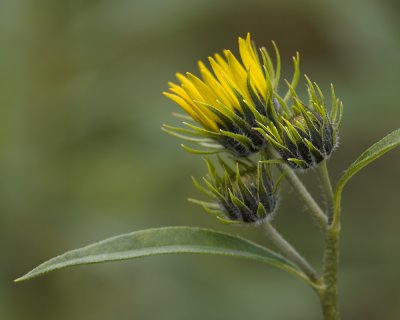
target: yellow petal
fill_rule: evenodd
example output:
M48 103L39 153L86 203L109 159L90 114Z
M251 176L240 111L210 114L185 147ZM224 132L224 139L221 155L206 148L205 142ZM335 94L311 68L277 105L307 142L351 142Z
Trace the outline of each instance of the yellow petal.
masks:
M247 73L243 67L232 53L231 51L227 50L224 51L224 52L227 58L229 66L237 88L240 93L247 101L251 101L250 98L249 92L247 86Z
M176 94L180 96L189 103L190 103L191 99L192 100L186 92L182 87L172 83L169 83L170 87L170 91L171 91Z
M190 73L187 73L187 78L191 81L203 98L204 102L206 102L206 103L214 106L215 105L218 98L210 87L209 87L201 80L197 77Z
M185 112L191 116L194 120L199 122L200 119L199 118L197 114L193 109L192 106L187 103L184 99L179 96L178 95L167 92L163 92L163 96L164 95L179 105Z
M176 76L181 82L182 84L182 89L183 87L191 99L189 100L195 100L202 101L203 99L201 95L198 91L196 87L194 86L190 80L186 78L183 74L177 73Z
M238 41L239 45L239 50L242 61L247 71L247 72L251 71L250 78L251 82L253 83L258 92L262 94L265 99L266 95L267 86L262 67L254 51L250 38L250 34L248 34L246 40L239 37Z
M219 128L216 122L209 118L202 111L199 107L194 104L190 104L180 97L174 94L169 93L167 92L163 92L163 94L175 102L187 113L197 122L207 129L213 131L218 132Z
M232 86L235 86L232 80L226 73L220 65L211 57L209 57L209 60L214 73L216 77L225 91L231 98L232 99L237 100L235 95L232 89ZM233 111L234 107L234 106L230 105L228 105Z
M214 56L215 60L220 66L225 73L230 76L230 69L228 64L222 56L218 54L215 54Z
M238 102L236 98L237 97L233 97L227 92L205 65L203 62L199 61L198 64L202 77L205 83L214 90L218 98L224 105L229 106L238 106Z

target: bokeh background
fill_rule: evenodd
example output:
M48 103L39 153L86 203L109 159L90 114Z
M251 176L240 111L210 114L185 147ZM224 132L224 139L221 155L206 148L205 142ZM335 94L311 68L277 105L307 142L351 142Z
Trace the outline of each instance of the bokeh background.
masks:
M303 283L283 272L258 263L219 257L195 256L168 256L64 270L26 283L15 284L11 281L43 261L64 251L115 235L145 228L173 225L204 226L243 235L261 243L267 243L259 230L224 226L184 199L198 194L188 177L203 174L204 166L201 159L182 150L177 139L162 133L159 128L164 123L175 123L171 113L178 108L160 94L177 71L196 71L196 61L228 47L236 51L237 36L250 32L259 46L277 42L283 56L285 75L292 71L291 56L300 50L302 69L326 91L332 81L345 106L340 147L329 162L335 179L365 148L400 125L400 5L394 0L325 1L145 0L90 1L6 0L0 3L0 319L143 319L147 320L212 319L321 319L317 298ZM400 320L400 196L400 151L393 151L359 174L348 186L344 201L343 231L340 288L343 319ZM282 206L275 223L307 258L320 267L321 237L294 193L285 185ZM312 190L319 191L311 172L305 176Z

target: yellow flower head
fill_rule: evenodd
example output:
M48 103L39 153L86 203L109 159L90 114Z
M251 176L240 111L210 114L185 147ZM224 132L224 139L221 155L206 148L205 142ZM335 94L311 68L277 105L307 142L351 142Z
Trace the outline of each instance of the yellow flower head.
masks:
M180 85L169 82L170 92L163 92L166 96L175 102L195 121L200 124L201 128L188 124L196 133L219 143L216 147L223 147L238 156L246 156L264 147L266 143L265 139L256 131L251 128L257 126L257 121L265 122L267 114L267 106L271 99L272 86L277 82L279 75L279 70L275 71L268 54L265 49L261 49L261 61L248 33L246 39L238 38L240 60L236 58L230 50L224 50L223 55L217 54L208 58L211 68L207 67L202 61L198 62L201 77L196 76L189 72L185 74L177 73L176 78L180 81ZM168 131L174 128L168 127L164 128ZM207 141L203 141L207 146L211 146Z

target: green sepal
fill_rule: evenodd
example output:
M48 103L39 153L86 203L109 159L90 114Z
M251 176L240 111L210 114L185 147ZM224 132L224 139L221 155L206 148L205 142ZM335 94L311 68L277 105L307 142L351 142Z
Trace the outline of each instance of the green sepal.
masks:
M217 108L209 104L203 102L195 101L193 101L200 104L204 106L216 115L224 125L225 127L229 127L234 122L233 118L229 116L229 115Z
M224 170L227 171L230 176L234 176L235 174L235 172L229 165L226 161L224 161L220 155L217 155L217 158L219 163Z
M221 216L217 216L216 218L221 222L225 224L231 225L234 224L244 224L241 221L235 220L226 219L225 217Z
M212 162L211 162L209 158L203 158L206 164L208 172L210 178L213 183L214 184L218 183L218 178L217 171L215 167Z
M188 201L195 204L202 206L202 207L208 214L213 215L218 215L225 214L224 211L222 211L219 205L217 209L212 209L214 208L210 207L211 204L216 205L217 205L217 204L206 202L205 202L190 198L188 198Z
M233 187L231 182L231 178L228 172L226 171L224 171L223 182L224 180L224 189L227 190L233 190Z
M196 188L197 189L201 192L211 197L216 198L218 198L214 195L215 194L211 192L200 184L195 178L195 177L192 176L191 178L193 183Z
M303 139L303 140L312 154L314 155L315 154L320 157L324 158L324 155L322 154L321 153L308 139Z
M248 124L244 119L239 116L228 107L223 104L219 101L216 102L223 108L223 109L227 116L231 117L231 118L235 124L243 130L246 131L248 126Z
M261 202L258 203L257 212L257 216L261 218L262 219L266 217L267 217L267 213L264 207L261 203Z
M233 204L241 211L245 211L249 214L251 214L251 211L242 200L235 196L231 190L229 188L228 190L229 196Z
M195 130L196 134L201 135L207 136L208 137L212 137L217 139L221 137L221 133L213 131L208 130L194 125L186 122L181 122L185 125L194 130Z
M295 158L288 158L287 161L294 163L300 167L304 169L306 169L310 166L305 161Z
M236 171L236 183L242 196L242 198L246 200L254 201L256 200L255 198L245 184L243 183L239 168L239 164L237 164Z
M317 96L314 86L312 82L307 75L304 75L304 76L306 80L308 89L309 97L310 102L316 101L320 102L319 98Z
M287 163L282 159L271 159L267 160L260 160L257 162L264 164L268 164L281 165Z
M210 154L214 154L222 151L220 150L211 151L209 150L200 150L189 147L183 144L181 144L181 147L185 149L187 151L193 154L204 154L202 155Z
M211 183L204 177L203 176L203 180L212 193L220 200L223 201L225 200L225 198Z
M303 138L301 137L299 133L293 125L288 120L284 118L283 120L286 126L289 130L291 134L293 137L293 143L298 143L296 142L302 141Z
M281 60L280 53L276 44L275 41L272 41L273 46L274 48L276 59L276 65L274 79L274 84L273 86L276 91L277 88L280 80L281 70Z
M194 136L200 136L204 137L209 138L212 136L212 132L209 133L211 133L210 135L207 133L202 132L202 133L195 131L182 128L178 127L176 127L164 124L163 127L170 131L174 131Z
M195 204L200 205L204 207L206 207L210 209L220 209L220 206L216 203L208 202L195 199L191 198L188 198L188 201Z
M288 107L286 102L285 102L281 96L279 96L275 91L273 94L273 98L274 98L278 101L280 106L281 106L283 110L287 115L291 115L292 113L292 112L289 107Z
M257 188L259 199L261 199L265 196L264 195L268 194L266 187L264 184L263 177L266 173L265 170L265 165L259 162L258 164L257 177L258 188Z
M287 175L288 174L284 171L282 171L278 178L279 179L276 179L274 186L272 190L272 193L276 193L278 190L281 184L284 180Z
M205 147L211 149L216 149L222 152L223 151L226 149L220 144L218 143L200 142L198 143L196 143L200 146Z
M192 117L188 115L183 114L176 112L172 112L172 115L177 118L188 121L194 121Z
M171 135L187 141L192 142L197 142L195 143L204 142L211 142L214 141L208 138L201 138L189 137L185 135L181 134L178 133L165 127L162 127L161 130Z
M241 143L245 146L250 149L253 149L254 147L254 146L251 140L247 137L243 135L234 133L227 131L221 129L220 132L228 137L232 138L232 139L236 140Z
M299 52L297 52L295 57L293 57L294 72L290 86L291 87L294 89L296 88L300 77L300 64L299 66L300 61L300 57ZM291 93L289 89L283 99L286 102L289 98Z

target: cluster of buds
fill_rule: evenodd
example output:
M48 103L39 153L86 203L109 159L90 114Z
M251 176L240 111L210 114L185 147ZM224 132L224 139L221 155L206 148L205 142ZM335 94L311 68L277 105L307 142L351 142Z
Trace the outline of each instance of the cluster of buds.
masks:
M281 62L279 52L274 42L276 60L274 64L266 48L261 48L258 53L248 34L246 39L239 38L239 46L240 60L236 58L230 50L224 50L222 55L217 54L209 58L210 68L200 61L199 66L201 78L189 73L177 75L180 85L169 82L170 92L163 92L166 96L175 102L185 111L186 115L176 114L181 118L185 119L183 127L164 126L162 130L196 145L196 147L181 145L188 151L198 154L207 154L225 152L229 154L237 165L236 173L225 163L222 167L225 173L219 176L208 160L209 178L204 180L207 188L202 187L194 180L196 186L214 198L214 202L193 201L201 204L209 212L217 213L218 218L224 221L254 223L273 216L277 201L275 183L266 165L253 165L251 170L239 170L239 163L243 164L256 154L264 158L268 155L279 159L294 169L303 171L314 167L330 157L337 144L339 126L342 113L342 104L331 87L331 107L328 113L325 98L317 84L311 82L307 76L308 102L303 104L295 91L300 75L298 54L293 58L294 66L294 74L291 82L285 82L288 88L283 96L278 91L281 69Z

